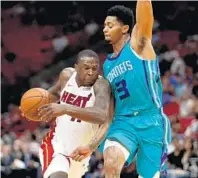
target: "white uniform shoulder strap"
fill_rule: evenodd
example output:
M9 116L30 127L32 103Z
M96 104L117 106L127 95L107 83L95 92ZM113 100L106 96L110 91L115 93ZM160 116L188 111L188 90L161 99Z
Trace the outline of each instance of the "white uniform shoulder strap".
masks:
M68 82L67 82L65 87L70 86L77 86L76 79L75 80L76 76L76 70L69 79Z

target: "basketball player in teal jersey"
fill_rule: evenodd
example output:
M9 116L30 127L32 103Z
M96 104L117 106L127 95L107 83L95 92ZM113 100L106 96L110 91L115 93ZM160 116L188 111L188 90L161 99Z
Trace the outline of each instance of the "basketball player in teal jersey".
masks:
M170 124L168 118L164 115L162 105L162 88L159 67L157 58L151 43L153 22L154 21L153 14L152 5L149 0L145 1L137 1L136 14L136 23L133 28L133 13L130 9L123 6L114 6L108 10L103 29L105 40L109 42L113 48L113 53L109 54L103 66L104 77L109 81L115 101L115 108L113 121L103 142L100 147L104 155L105 178L119 178L121 170L125 164L130 164L136 155L137 171L140 177L147 178L160 177L160 170L163 170L166 154L167 146L170 141ZM91 153L98 145L105 134L106 130L104 129L97 134L88 146L79 148L71 155L76 160L82 160L87 153Z

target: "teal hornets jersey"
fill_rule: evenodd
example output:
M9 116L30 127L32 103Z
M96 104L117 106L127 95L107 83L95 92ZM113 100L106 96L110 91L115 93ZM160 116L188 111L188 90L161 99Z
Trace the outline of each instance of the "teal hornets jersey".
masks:
M141 59L131 47L128 41L120 52L116 58L112 57L111 58L112 54L108 55L108 56L104 63L103 68L104 77L110 82L112 90L113 95L115 99L115 115L131 115L142 112L150 110L158 109L162 107L162 86L160 78L160 74L158 60L145 60Z

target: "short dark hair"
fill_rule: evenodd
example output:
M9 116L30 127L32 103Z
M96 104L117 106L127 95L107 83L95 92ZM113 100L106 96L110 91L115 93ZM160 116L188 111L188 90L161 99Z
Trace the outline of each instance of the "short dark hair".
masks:
M84 50L83 50L78 53L77 58L77 63L84 57L91 57L95 58L99 60L99 57L97 53L92 50L88 49Z
M116 16L118 20L119 21L125 25L129 25L129 31L127 32L131 33L132 31L132 29L134 25L134 17L132 9L129 8L122 5L116 5L114 6L109 9L108 8L107 15L108 16Z

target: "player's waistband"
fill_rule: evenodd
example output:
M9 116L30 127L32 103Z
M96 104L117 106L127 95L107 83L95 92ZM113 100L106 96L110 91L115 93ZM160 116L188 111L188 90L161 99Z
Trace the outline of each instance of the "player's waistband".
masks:
M154 109L146 110L138 111L134 111L130 113L122 114L123 113L117 114L115 113L114 117L115 115L115 117L120 116L130 117L134 117L148 115L161 114L162 108L158 108Z

